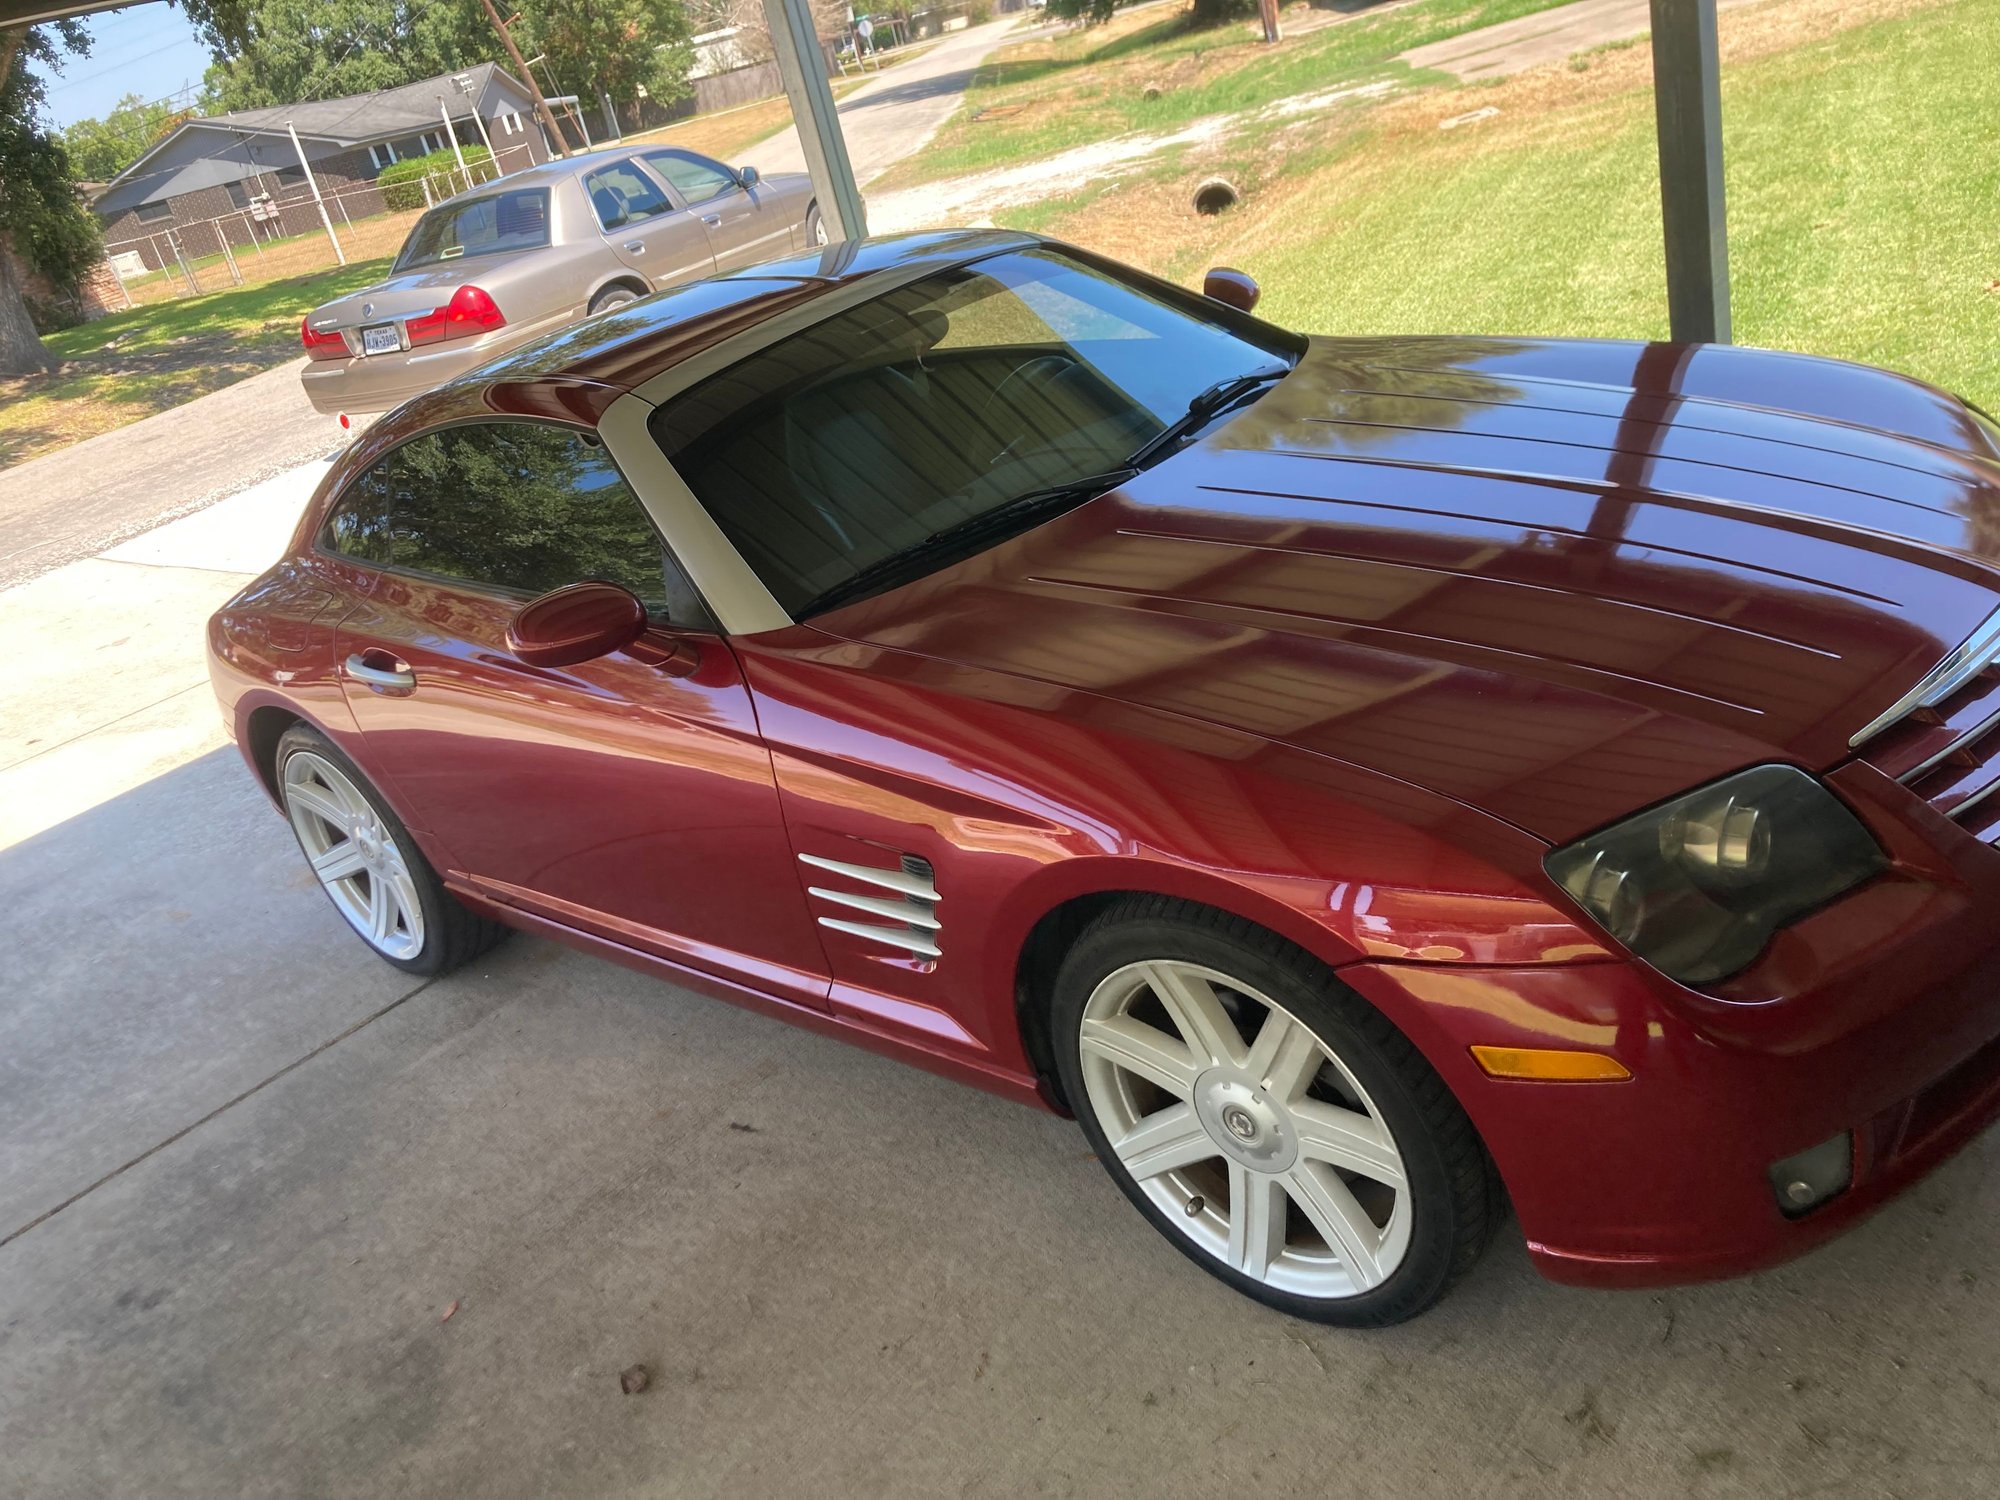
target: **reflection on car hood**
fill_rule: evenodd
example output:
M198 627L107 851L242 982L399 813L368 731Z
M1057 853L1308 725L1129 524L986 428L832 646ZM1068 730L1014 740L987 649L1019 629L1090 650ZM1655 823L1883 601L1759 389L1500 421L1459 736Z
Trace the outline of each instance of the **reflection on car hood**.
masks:
M1253 732L1415 782L1559 841L1741 765L1776 757L1823 769L1848 753L1848 741L2000 604L2000 450L1962 402L1912 380L1832 361L1722 347L1445 338L1320 341L1280 386L1203 441L1100 500L924 581L815 621L835 633L1086 690Z

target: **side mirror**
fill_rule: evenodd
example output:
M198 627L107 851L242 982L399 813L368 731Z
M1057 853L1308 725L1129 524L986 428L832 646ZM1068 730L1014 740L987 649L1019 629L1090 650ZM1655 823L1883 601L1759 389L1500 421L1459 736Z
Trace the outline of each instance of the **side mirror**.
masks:
M1209 298L1246 313L1253 311L1261 295L1257 282L1246 273L1228 267L1215 267L1206 272L1203 285L1203 294Z
M551 668L566 667L602 657L632 645L647 628L646 606L630 591L610 582L590 581L559 588L530 601L519 610L508 627L505 641L509 651L528 665Z
M738 180L745 189L752 188L758 184L761 179L761 175L756 167L746 164L738 169Z

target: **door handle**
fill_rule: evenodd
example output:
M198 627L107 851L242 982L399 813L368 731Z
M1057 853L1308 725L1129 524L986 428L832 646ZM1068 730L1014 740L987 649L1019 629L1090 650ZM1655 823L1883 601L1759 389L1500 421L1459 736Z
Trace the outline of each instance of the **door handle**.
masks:
M629 241L624 243L623 247L627 252L637 255L644 255L646 247L644 241Z
M702 222L709 227L720 227L721 221L720 215L702 215Z
M382 651L372 650L368 652L351 654L345 660L344 667L348 676L377 690L413 689L416 684L415 674L406 664ZM370 655L393 664L388 666L373 665L367 659Z

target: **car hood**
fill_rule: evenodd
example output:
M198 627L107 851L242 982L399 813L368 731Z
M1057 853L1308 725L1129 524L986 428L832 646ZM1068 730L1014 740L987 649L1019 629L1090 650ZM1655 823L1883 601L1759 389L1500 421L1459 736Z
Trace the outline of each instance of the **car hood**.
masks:
M2000 454L1992 429L1955 398L1912 380L1837 362L1717 346L1441 338L1315 341L1290 377L1201 441L1105 497L927 579L814 621L833 633L1100 694L1283 741L1420 785L1558 842L1745 764L1776 758L1823 769L1850 754L1849 741L2000 606Z

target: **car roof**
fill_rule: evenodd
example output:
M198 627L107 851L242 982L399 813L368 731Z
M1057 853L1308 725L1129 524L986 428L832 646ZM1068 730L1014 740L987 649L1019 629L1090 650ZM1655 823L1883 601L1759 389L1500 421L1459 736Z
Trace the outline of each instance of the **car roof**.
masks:
M784 310L810 302L828 292L883 273L946 268L996 252L1044 243L1037 235L1001 230L922 231L840 243L686 284L558 331L462 376L462 383L481 385L538 380L582 380L628 391L688 358Z
M441 201L439 207L509 189L547 185L577 172L606 162L628 158L644 150L662 148L656 143L645 147L601 148L535 164L477 184Z

